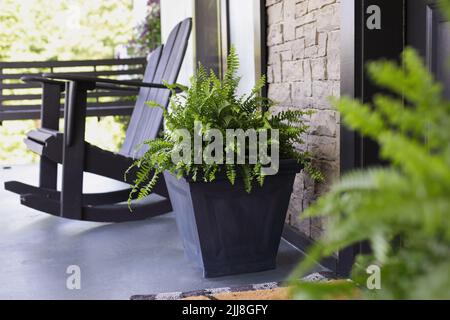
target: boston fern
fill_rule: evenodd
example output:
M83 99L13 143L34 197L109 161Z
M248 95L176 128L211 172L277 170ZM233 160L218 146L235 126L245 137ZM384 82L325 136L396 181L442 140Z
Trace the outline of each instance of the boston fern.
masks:
M312 284L293 281L293 297L298 299L311 298L331 298L354 295L357 287L356 295L362 298L397 299L450 299L450 104L443 96L442 86L436 83L414 50L408 48L403 55L402 66L391 62L376 62L370 64L368 70L376 84L391 91L395 95L381 94L375 97L371 106L346 98L335 102L342 115L343 122L364 135L372 138L380 144L382 157L392 164L387 167L357 171L346 175L331 190L306 212L306 216L325 216L329 222L324 236L311 250L295 274L296 279L307 272L315 262L347 247L362 241L369 241L373 253L359 256L353 268L351 281ZM380 270L380 290L367 290L368 270L374 266Z
M226 175L230 183L234 184L238 176L243 178L246 190L250 193L254 180L262 185L264 181L264 175L261 170L263 166L259 159L256 163L250 164L247 157L244 164L195 163L193 151L191 161L174 163L171 157L172 152L182 149L181 142L173 133L180 128L188 131L192 137L200 130L202 134L206 134L209 129L218 129L225 137L226 129L259 130L279 129L279 137L278 141L269 140L269 144L278 143L280 159L296 159L314 179L321 180L322 174L311 165L311 157L308 153L296 151L294 145L303 143L302 136L308 128L304 123L303 117L310 115L311 112L287 110L272 116L271 110L274 104L271 100L261 96L260 92L265 83L265 77L261 78L249 94L238 96L237 91L240 79L236 74L239 67L239 60L233 47L227 59L227 70L221 81L212 71L208 73L200 64L195 76L190 79L190 88L179 85L166 85L173 92L168 111L162 106L149 102L150 107L160 107L164 110L165 127L162 138L144 142L148 149L144 155L134 163L130 169L137 169L137 174L130 198L142 199L150 194L161 174L167 170L178 177L187 176L195 180L202 179L206 182L212 182L220 172ZM223 148L232 148L236 157L238 151L239 144L227 145ZM195 128L195 122L203 125L199 128ZM182 93L176 93L177 88Z

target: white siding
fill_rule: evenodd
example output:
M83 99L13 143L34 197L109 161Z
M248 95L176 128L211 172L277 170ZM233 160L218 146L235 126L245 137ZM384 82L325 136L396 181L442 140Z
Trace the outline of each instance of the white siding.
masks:
M229 0L229 21L230 39L231 45L234 45L240 58L240 70L239 72L242 77L239 89L241 93L248 93L255 84L255 54L254 45L255 41L254 28L254 1L250 0Z
M186 18L193 16L193 0L161 0L161 19L162 39L164 44L172 29L177 23ZM193 44L193 34L191 33L190 40L177 83L188 84L189 78L193 75L194 69Z

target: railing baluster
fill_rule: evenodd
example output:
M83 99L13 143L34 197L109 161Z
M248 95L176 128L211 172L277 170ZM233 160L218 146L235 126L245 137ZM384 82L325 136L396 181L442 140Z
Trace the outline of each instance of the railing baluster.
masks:
M1 114L4 112L3 107L2 99L0 99L0 127L3 124ZM3 79L0 79L0 97L3 98ZM0 77L3 73L3 68L0 67Z
M94 74L98 73L97 72L97 65L94 64L93 66ZM100 97L96 96L96 103L99 103L99 98Z

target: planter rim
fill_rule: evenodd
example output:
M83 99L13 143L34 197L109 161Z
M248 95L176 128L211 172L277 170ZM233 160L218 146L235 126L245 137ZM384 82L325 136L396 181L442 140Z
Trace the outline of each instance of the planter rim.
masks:
M279 170L277 174L272 176L276 176L282 174L299 173L304 167L303 165L299 164L297 160L293 159L280 159L279 164ZM198 175L196 180L194 181L191 176L183 175L183 178L189 183L212 183L210 182L206 182L203 180L201 175ZM217 173L216 178L213 182L216 181L224 180L228 179L225 173L222 171ZM241 175L238 171L235 179L240 179ZM222 169L225 165L221 165ZM173 173L167 172L171 175ZM266 176L269 177L271 176Z

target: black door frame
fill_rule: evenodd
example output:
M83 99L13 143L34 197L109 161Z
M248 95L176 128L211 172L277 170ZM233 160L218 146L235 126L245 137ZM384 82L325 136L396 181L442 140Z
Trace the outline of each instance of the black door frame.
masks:
M431 71L436 71L432 63L436 57L436 52L433 51L434 43L437 39L437 26L442 18L440 14L437 11L438 7L437 0L423 0L419 1L415 0L408 3L407 9L408 21L407 26L408 30L406 35L408 44L417 49L419 53L425 60ZM409 23L410 21L414 21L414 23Z
M194 51L195 61L201 61L203 66L216 72L221 77L227 68L226 61L230 47L230 33L229 0L195 0L193 12L194 20ZM255 79L267 74L268 51L267 44L267 23L266 0L245 0L252 1L255 9L253 13L253 30L255 34L254 46L255 58ZM267 97L267 85L262 88L262 97Z
M368 61L375 60L382 58L397 60L405 46L406 0L341 0L341 95L351 97L366 102L370 102L375 94L381 91L369 81L366 71L365 66ZM378 146L371 140L362 136L341 124L340 145L340 169L342 174L352 170L384 164L379 157ZM339 252L338 257L337 272L341 275L348 275L355 258L359 254L369 251L367 243L360 243ZM381 29L369 29L366 25L367 18L371 15L366 11L370 5L377 5L381 10Z

